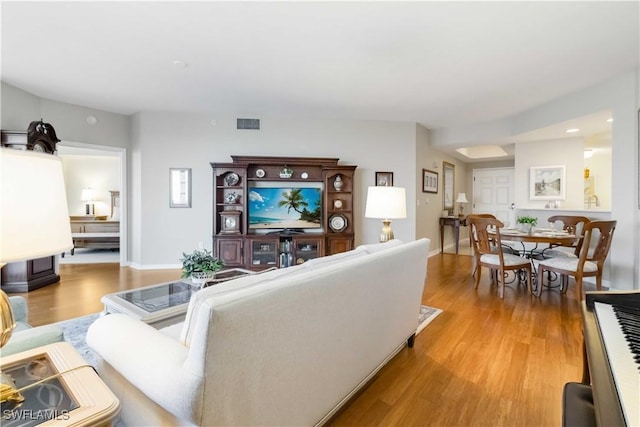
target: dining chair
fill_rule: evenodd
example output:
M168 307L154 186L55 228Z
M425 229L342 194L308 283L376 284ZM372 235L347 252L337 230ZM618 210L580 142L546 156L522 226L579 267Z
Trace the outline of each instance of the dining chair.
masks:
M471 247L474 248L474 240L477 239L473 232L472 228L469 222L470 218L497 218L493 214L483 213L476 213L474 214L470 214L466 216L465 221L469 228L469 236ZM474 249L473 252L473 265L472 276L475 277L476 272L478 268L478 260L479 256Z
M469 215L468 221L472 229L474 252L476 258L477 272L475 279L475 288L478 288L481 276L482 267L486 267L497 273L491 282L497 281L499 297L504 299L504 293L505 281L508 271L513 271L518 278L518 284L520 281L519 270L527 270L527 288L532 282L532 268L529 260L511 253L506 253L502 245L500 229L504 227L503 223L494 217L484 217Z
M596 277L597 290L601 290L602 284L602 275L604 264L610 248L617 221L611 220L609 221L591 221L585 225L583 240L578 257L574 258L566 257L555 257L538 261L538 279L539 283L536 290L536 295L540 296L543 286L543 273L548 270L560 274L562 292L566 293L568 286L568 276L575 277L577 297L580 301L583 297L582 287L583 277ZM594 249L590 248L594 239ZM597 230L596 236L593 234Z
M576 235L579 239L571 246L559 246L543 251L543 255L545 258L549 258L561 256L564 257L577 258L583 243L585 225L592 221L588 218L583 216L559 215L555 215L548 218L547 222L551 223L562 222L562 230L566 231L567 233Z

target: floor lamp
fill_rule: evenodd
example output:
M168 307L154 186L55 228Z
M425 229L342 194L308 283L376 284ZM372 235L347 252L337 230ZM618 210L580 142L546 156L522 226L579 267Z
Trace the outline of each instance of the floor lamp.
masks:
M0 268L7 263L32 259L63 253L73 247L61 159L55 155L0 147ZM1 325L0 347L10 340L15 323L8 296L0 289L0 320ZM1 373L0 393L3 405L5 401L21 402L23 398L17 390L10 376Z
M380 233L380 242L385 242L394 239L394 234L391 228L391 219L395 219L406 218L406 193L405 188L389 186L373 186L368 188L365 213L365 217L372 218L382 219L383 226Z

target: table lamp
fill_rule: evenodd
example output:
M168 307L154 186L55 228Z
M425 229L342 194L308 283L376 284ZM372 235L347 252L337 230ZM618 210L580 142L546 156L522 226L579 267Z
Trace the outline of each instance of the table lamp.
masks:
M0 269L5 263L44 257L65 252L73 247L61 158L51 154L4 148L0 148ZM6 294L0 289L0 321L1 325L0 347L8 342L15 324L9 300ZM1 374L0 394L2 403L9 400L20 403L23 399L9 375Z
M86 202L85 207L85 215L95 215L95 206L93 202L96 200L96 191L90 188L82 189L81 198L82 201Z
M383 225L380 235L380 242L385 242L394 239L393 231L391 228L391 219L406 218L406 195L405 188L389 186L373 186L368 188L365 213L365 217L372 218L382 219Z
M456 203L459 203L459 215L460 217L464 216L463 211L464 213L464 208L462 204L464 203L468 203L468 201L465 193L458 193L457 200L456 198Z

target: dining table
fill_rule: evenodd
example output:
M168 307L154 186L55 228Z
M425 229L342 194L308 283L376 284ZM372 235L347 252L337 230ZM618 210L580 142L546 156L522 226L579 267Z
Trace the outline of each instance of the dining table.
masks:
M544 259L545 255L545 251L560 246L570 246L579 240L580 237L562 230L543 228L535 228L531 231L525 231L513 228L501 228L499 232L503 247L506 245L513 249L515 253L531 260L532 266L533 285L530 291L534 292L538 285L537 272L535 267L534 260L539 259ZM517 242L521 244L521 250L513 243ZM495 231L488 233L495 235Z
M517 251L522 255L529 258L540 256L544 256L544 252L549 249L559 246L570 246L579 240L580 237L562 230L543 228L536 228L529 232L513 228L503 228L499 230L502 242L519 242L522 246L522 251ZM527 247L526 243L534 244L532 247ZM508 245L516 250L512 245Z

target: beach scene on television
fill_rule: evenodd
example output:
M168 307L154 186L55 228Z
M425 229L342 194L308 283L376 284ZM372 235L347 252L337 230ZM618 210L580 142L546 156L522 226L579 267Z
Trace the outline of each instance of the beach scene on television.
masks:
M321 228L321 190L317 188L250 188L249 193L249 229L272 229L276 228L289 229Z

